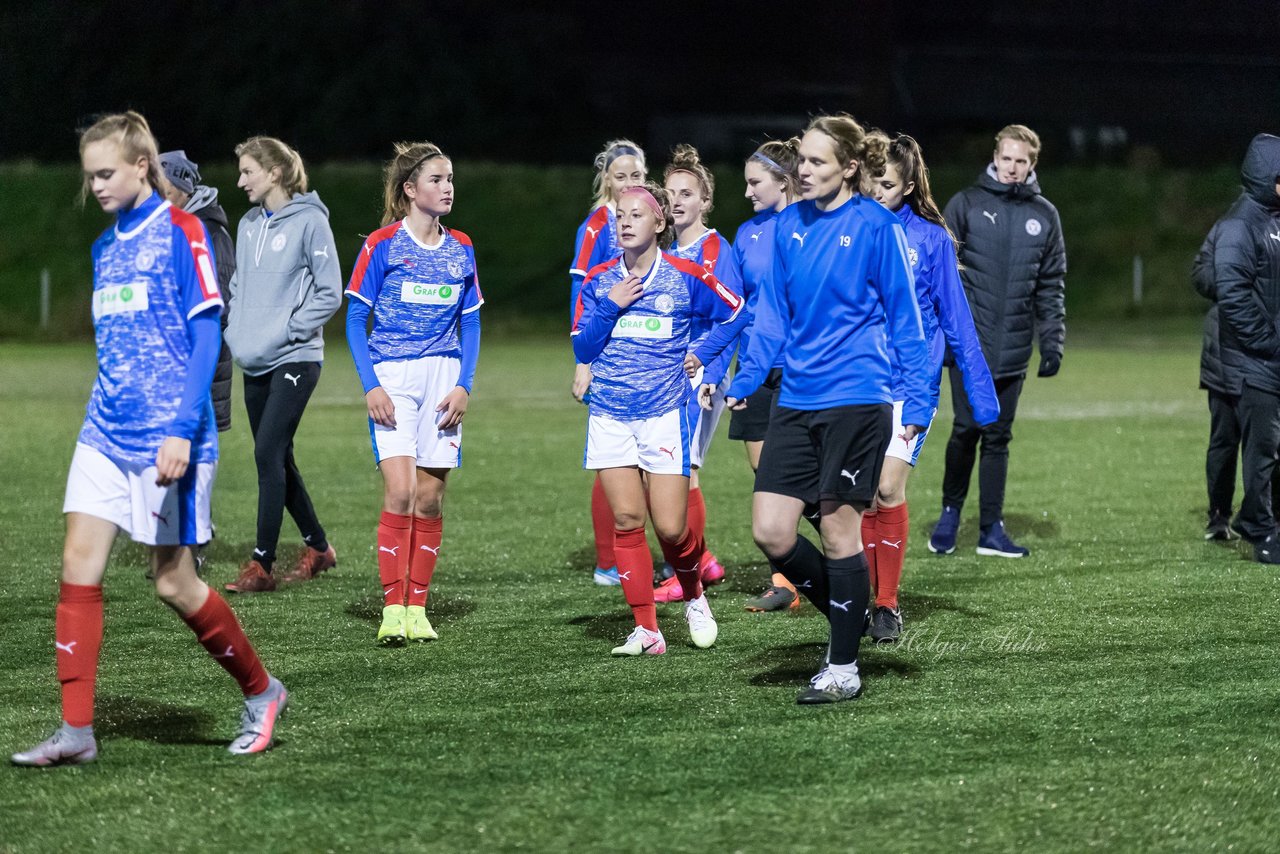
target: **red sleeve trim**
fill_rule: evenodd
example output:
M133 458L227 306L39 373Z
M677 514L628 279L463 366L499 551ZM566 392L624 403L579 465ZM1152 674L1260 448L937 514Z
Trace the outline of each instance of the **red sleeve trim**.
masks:
M170 205L169 211L172 224L176 225L184 234L188 247L192 253L194 266L204 300L221 300L216 277L212 264L210 249L206 242L206 231L198 217Z

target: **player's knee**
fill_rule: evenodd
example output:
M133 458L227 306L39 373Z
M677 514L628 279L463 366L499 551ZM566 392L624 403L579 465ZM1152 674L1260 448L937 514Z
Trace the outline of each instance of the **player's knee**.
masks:
M754 520L752 529L753 537L756 544L766 556L775 560L787 554L791 549L797 536L793 526L788 530L787 526L779 525L773 520Z
M615 510L613 513L615 529L620 531L631 530L638 528L643 528L645 523L645 517L642 513L626 510Z
M678 543L685 533L687 525L684 519L668 520L659 520L655 519L654 524L655 533L661 541L667 544L673 544Z
M905 502L905 485L895 484L881 484L877 490L876 499L877 507L895 507Z
M442 514L442 496L418 496L413 502L413 512L418 516L432 519L439 518Z

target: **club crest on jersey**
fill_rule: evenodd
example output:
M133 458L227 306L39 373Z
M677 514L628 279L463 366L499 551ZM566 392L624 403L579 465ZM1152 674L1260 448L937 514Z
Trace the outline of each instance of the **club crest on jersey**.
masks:
M135 266L138 271L149 271L154 267L156 260L156 255L154 251L148 248L144 248L139 250L135 257Z
M284 249L287 241L286 235L282 233L278 233L272 240L270 246L273 251L278 252Z
M674 300L672 296L664 293L657 296L655 300L655 306L656 310L665 314L669 314L674 308Z
M1033 218L1027 221L1025 225L1026 232L1031 236L1037 236L1041 233L1042 229L1041 223L1037 219Z
M914 267L918 264L918 253L916 249L908 247L908 258L911 266Z
M462 266L457 262L451 260L447 262L446 267L449 274L452 278L462 278Z

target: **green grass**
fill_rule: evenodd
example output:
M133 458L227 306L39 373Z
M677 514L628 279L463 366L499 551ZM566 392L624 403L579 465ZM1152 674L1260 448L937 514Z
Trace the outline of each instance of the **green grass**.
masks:
M1206 408L1196 387L1196 324L1180 322L1153 332L1113 325L1075 333L1061 377L1029 381L1019 409L1007 505L1009 530L1033 551L1029 560L1007 561L974 557L976 504L966 512L958 554L937 559L923 547L938 504L947 403L909 489L913 519L903 601L910 633L899 647L865 651L866 696L838 707L797 708L793 698L822 657L825 623L809 606L794 615L747 615L741 604L767 577L749 533L750 479L740 447L721 436L708 462L709 537L729 575L710 595L722 632L712 651L692 649L677 605L660 607L671 650L660 659L614 661L607 654L631 623L619 591L592 585L587 474L579 470L585 413L567 398L570 360L564 340L489 335L467 430L466 464L450 483L445 545L430 610L442 640L423 647L385 651L372 645L379 605L373 550L381 483L370 461L358 384L337 340L297 441L299 460L340 556L339 569L309 586L231 602L269 667L289 685L294 701L274 752L245 760L224 752L238 719L239 692L147 588L143 549L121 541L108 574L106 635L98 699L101 760L91 767L45 771L0 767L0 851L467 850L717 851L1269 849L1280 834L1275 650L1280 638L1280 574L1245 559L1243 550L1201 542ZM94 368L89 346L0 346L0 464L7 498L0 506L0 729L8 752L44 736L58 715L52 636L63 482ZM210 581L227 582L250 549L256 488L243 410L238 407L218 477Z

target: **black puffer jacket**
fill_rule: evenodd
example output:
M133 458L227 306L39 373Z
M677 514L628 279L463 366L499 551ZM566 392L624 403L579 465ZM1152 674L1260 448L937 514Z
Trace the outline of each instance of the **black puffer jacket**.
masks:
M201 219L210 235L219 287L225 301L229 282L236 266L233 240L229 232L227 215L217 201L217 190L200 184L196 189L184 209ZM231 426L232 357L224 337L211 388L211 393L218 432L226 432ZM228 317L224 308L221 320L224 336Z
M1229 213L1215 227L1217 235L1213 253L1213 264L1224 346L1238 343L1243 353L1242 368L1244 384L1280 395L1280 197L1277 193L1277 183L1280 179L1280 137L1260 133L1251 142L1242 167L1243 192Z
M994 378L1025 375L1031 355L1033 334L1038 332L1041 355L1061 358L1065 336L1064 282L1066 259L1060 220L1055 207L1043 197L1033 171L1024 184L1001 184L991 165L975 185L960 192L949 201L943 215L960 242L961 275L984 354Z
M1194 260L1192 272L1193 285L1198 293L1213 302L1205 315L1200 369L1200 388L1238 397L1241 391L1243 354L1238 344L1228 330L1223 330L1219 315L1217 283L1214 278L1214 254L1222 222L1234 216L1241 202L1237 202L1211 229Z

